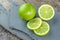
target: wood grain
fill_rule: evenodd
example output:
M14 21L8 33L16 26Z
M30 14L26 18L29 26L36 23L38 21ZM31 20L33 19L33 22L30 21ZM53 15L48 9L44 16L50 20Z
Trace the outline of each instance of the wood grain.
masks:
M0 40L21 40L18 38L14 35L13 35L6 30L2 27L0 25Z
M29 2L39 7L39 6L43 4L47 4L51 5L59 10L57 11L60 11L60 0L26 0L24 1Z

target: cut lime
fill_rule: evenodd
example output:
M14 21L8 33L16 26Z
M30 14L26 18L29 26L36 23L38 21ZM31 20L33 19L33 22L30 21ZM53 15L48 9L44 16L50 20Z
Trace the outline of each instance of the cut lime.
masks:
M35 18L31 20L27 23L27 27L32 30L36 29L40 27L42 23L42 20L39 18Z
M41 25L41 27L37 28L39 29L34 30L34 33L40 36L45 36L47 33L48 35L48 33L50 29L49 24L48 23L43 21Z
M42 4L38 11L38 13L41 19L45 20L49 20L53 18L55 13L54 14L54 10L53 7L47 4L44 4L43 6Z

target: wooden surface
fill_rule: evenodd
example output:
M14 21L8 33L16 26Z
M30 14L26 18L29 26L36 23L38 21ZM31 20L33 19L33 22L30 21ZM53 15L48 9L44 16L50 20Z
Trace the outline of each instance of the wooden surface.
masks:
M60 0L24 0L22 1L22 0L15 1L15 3L16 5L22 4L22 3L29 2L35 5L40 6L41 4L45 4L45 3L51 4L52 6L56 7L60 11ZM0 27L0 40L21 40L15 36L9 33L8 31L6 31L4 28ZM22 3L19 3L22 2ZM21 1L19 2L19 1Z
M21 40L18 38L14 35L13 35L0 26L0 40Z

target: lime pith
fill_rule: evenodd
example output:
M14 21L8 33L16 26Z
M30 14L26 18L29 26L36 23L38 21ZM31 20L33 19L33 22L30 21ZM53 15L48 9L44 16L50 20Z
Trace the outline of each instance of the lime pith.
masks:
M27 23L27 27L32 30L36 29L40 27L42 23L42 20L39 18L35 18L31 20Z

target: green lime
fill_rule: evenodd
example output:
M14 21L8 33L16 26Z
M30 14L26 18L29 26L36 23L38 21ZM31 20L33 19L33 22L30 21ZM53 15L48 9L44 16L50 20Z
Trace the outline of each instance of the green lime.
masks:
M54 12L54 8L51 6L47 4L44 4L43 6L42 4L38 11L38 13L41 19L45 20L49 20L53 18L55 13Z
M25 3L21 5L18 9L18 14L21 18L25 20L29 20L33 18L34 17L36 13L36 9L32 4L28 3Z
M39 18L35 18L31 20L27 23L27 27L32 30L36 29L40 27L42 23L42 20Z
M34 30L34 33L40 36L45 36L47 33L48 35L48 33L50 29L50 27L48 23L43 21L41 25L41 27L37 28L39 29Z

